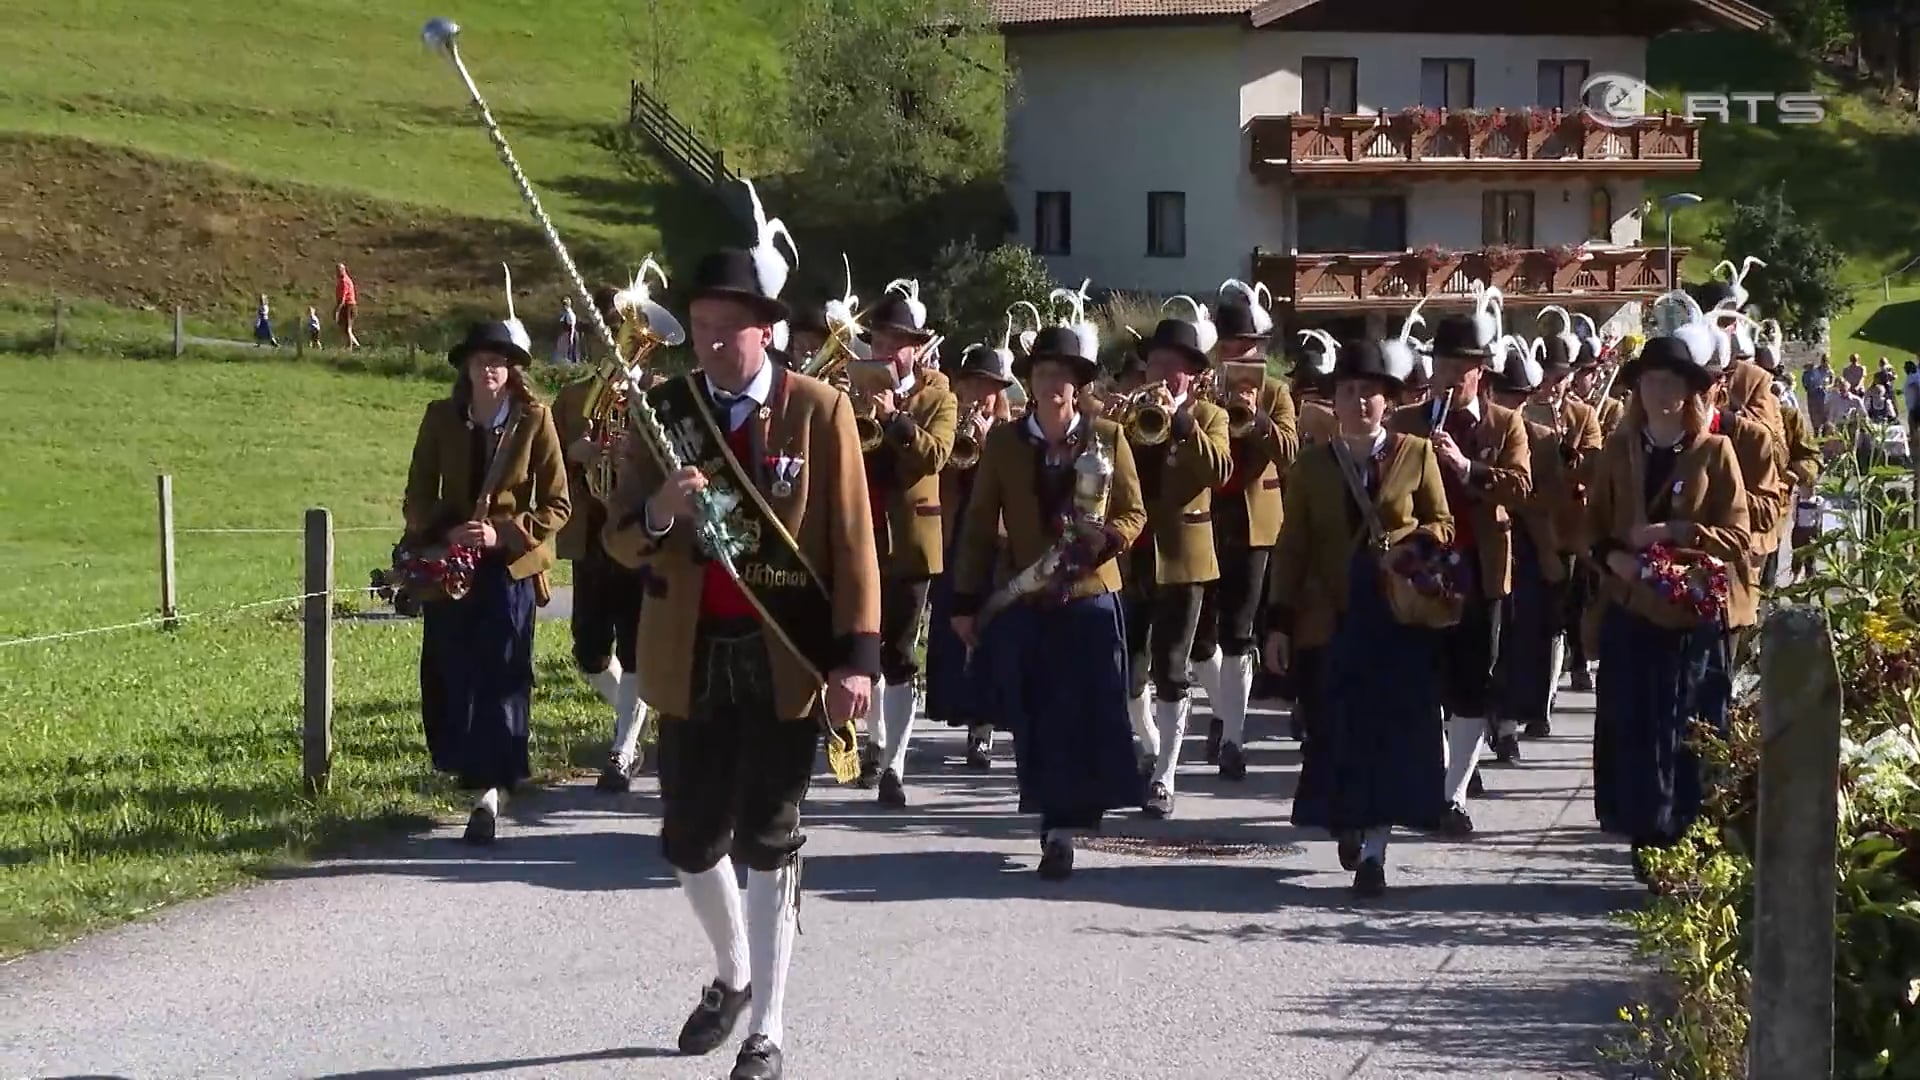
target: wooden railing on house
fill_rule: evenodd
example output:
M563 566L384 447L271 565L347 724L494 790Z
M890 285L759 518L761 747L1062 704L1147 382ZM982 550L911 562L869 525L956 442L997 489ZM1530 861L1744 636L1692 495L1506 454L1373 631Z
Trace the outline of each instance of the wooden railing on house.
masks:
M1586 110L1533 109L1458 113L1414 107L1395 113L1348 115L1325 113L1256 117L1249 123L1250 159L1254 172L1291 175L1387 173L1401 171L1612 171L1644 174L1690 172L1700 168L1700 123L1668 113L1644 117L1609 127Z
M1335 254L1278 254L1255 249L1252 260L1253 281L1266 284L1276 298L1298 309L1358 309L1411 305L1426 297L1431 305L1470 302L1475 280L1497 287L1507 296L1520 299L1618 301L1654 298L1670 290L1666 248L1595 248L1564 247L1552 249L1491 248L1478 251L1450 252L1432 248L1412 252ZM1673 249L1674 277L1678 278L1687 249Z

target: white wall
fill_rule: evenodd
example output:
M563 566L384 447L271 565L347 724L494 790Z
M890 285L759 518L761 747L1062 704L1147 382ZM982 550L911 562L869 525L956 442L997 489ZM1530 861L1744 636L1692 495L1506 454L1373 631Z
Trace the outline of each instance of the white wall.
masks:
M1019 95L1008 121L1008 189L1018 221L1016 239L1033 244L1035 191L1071 191L1071 254L1047 258L1056 279L1076 285L1085 277L1099 287L1178 292L1246 274L1253 243L1242 232L1242 179L1250 174L1238 109L1240 27L1221 26L1098 30L1011 36L1007 47L1019 77ZM1186 192L1186 258L1147 258L1147 192L1162 190Z
M1301 112L1300 70L1303 56L1353 57L1356 61L1360 112L1393 111L1419 103L1422 58L1473 59L1476 106L1518 108L1536 105L1539 60L1588 60L1590 74L1613 72L1644 77L1646 42L1638 38L1337 33L1297 33L1248 31L1241 55L1245 80L1241 98L1242 123L1256 116Z

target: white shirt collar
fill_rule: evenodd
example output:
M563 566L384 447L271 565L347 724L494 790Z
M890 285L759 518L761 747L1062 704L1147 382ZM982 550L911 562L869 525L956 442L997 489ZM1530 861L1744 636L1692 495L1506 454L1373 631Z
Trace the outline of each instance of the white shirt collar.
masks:
M709 380L707 385L710 395L719 403L730 408L737 406L742 400L750 400L756 405L765 405L770 395L774 372L774 361L769 357L764 360L760 369L740 394L733 394L719 388Z
M904 397L912 393L916 385L917 381L915 373L911 369L904 378L900 379L897 391L897 396Z
M1431 407L1433 416L1437 419L1442 416L1443 412L1464 412L1478 421L1481 417L1479 397L1471 398L1466 404L1447 411L1445 404L1446 398L1443 394L1434 397Z

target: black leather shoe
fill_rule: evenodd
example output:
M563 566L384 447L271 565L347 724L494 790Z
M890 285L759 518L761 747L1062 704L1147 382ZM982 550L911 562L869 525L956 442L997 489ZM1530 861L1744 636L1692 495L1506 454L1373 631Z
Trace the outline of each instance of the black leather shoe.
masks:
M1143 809L1147 816L1154 819L1164 819L1173 815L1174 809L1174 798L1164 785L1156 783L1150 786L1148 798Z
M780 1080L783 1075L782 1053L779 1048L763 1035L755 1034L747 1037L739 1050L735 1065L730 1075L730 1080Z
M1474 834L1474 826L1472 820L1464 808L1460 804L1454 803L1449 805L1443 813L1435 831L1443 836L1454 837L1465 837Z
M1591 673L1584 668L1575 670L1571 677L1571 689L1576 692L1590 693L1594 691L1594 682Z
M1053 881L1064 880L1070 876L1074 867L1074 848L1070 842L1057 840L1043 843L1041 859L1038 868L1038 873L1042 879Z
M1469 779L1468 790L1468 796L1477 798L1485 794L1484 782L1480 773L1477 769Z
M1495 740L1494 749L1496 760L1499 764L1506 765L1518 764L1522 756L1518 737L1514 735L1502 735Z
M1362 842L1358 834L1347 833L1340 836L1337 847L1339 862L1342 869L1351 872L1356 870L1360 864L1362 855Z
M989 770L992 766L990 754L990 743L986 740L977 739L970 736L966 756L966 763L969 768L976 770Z
M1216 765L1220 763L1224 730L1223 720L1214 716L1210 721L1205 745L1206 749L1205 762L1210 765Z
M471 813L462 838L465 842L478 845L490 845L496 840L496 814L484 806L475 806Z
M869 748L862 753L860 761L860 772L857 781L857 786L863 789L872 789L877 782L879 771L877 754Z
M683 1026L679 1035L678 1048L682 1054L695 1056L709 1054L728 1040L741 1014L751 1000L751 987L734 991L717 979L703 990L700 1001Z
M1247 774L1247 766L1241 746L1234 743L1223 743L1218 756L1218 770L1221 778L1231 781L1243 781Z
M1527 724L1524 733L1529 738L1544 738L1551 737L1553 731L1550 718L1544 718L1531 721Z
M1386 885L1383 865L1378 860L1368 859L1360 862L1356 869L1352 887L1355 894L1361 898L1376 898L1385 894Z
M908 802L903 783L895 771L888 769L880 775L878 786L878 801L883 805L893 807L906 807Z
M603 767L596 783L596 790L605 793L628 793L631 789L631 778L628 768L624 768L617 760L610 760Z

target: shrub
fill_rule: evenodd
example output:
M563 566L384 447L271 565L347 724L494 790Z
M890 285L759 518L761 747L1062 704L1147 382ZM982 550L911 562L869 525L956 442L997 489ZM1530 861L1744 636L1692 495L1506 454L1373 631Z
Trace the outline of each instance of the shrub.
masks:
M1005 328L1006 309L1020 299L1034 303L1046 317L1048 294L1057 287L1043 260L1029 249L1018 244L1005 244L986 251L967 240L947 244L939 253L921 294L929 300L929 319L949 337L946 355L957 357L966 344L979 341L997 345Z

